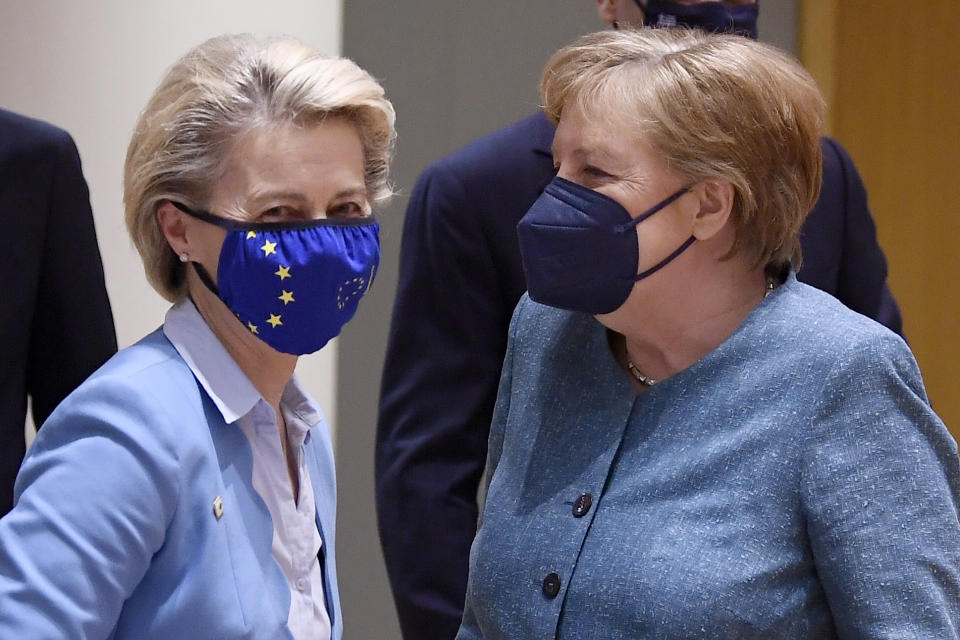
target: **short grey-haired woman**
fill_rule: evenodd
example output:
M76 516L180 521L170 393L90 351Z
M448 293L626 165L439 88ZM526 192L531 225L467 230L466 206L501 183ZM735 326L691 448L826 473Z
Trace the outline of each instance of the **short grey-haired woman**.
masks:
M376 80L349 60L325 57L294 39L224 35L199 45L171 66L139 118L128 149L124 177L125 220L152 287L173 303L161 328L115 356L61 404L42 428L18 474L14 509L0 521L0 638L341 638L342 628L335 564L335 487L332 448L323 413L292 375L299 355L319 350L349 320L375 274L380 256L378 226L370 211L390 194L387 172L394 136L394 111Z
M590 34L555 54L544 72L540 92L546 112L558 125L552 149L559 173L518 225L529 294L515 309L490 438L485 501L470 559L470 576L460 640L539 638L778 638L957 638L960 627L960 469L956 444L929 405L915 360L905 343L890 331L796 280L799 229L819 190L824 103L809 75L786 54L744 38L668 30Z

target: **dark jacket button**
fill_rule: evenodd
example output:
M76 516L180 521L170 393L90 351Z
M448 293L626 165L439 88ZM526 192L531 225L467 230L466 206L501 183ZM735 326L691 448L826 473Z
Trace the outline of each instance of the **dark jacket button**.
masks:
M584 493L577 498L573 503L572 512L573 516L578 518L582 517L588 513L592 505L592 495L589 493Z
M561 587L561 580L557 573L549 573L544 579L542 587L542 591L547 598L552 599L558 595Z

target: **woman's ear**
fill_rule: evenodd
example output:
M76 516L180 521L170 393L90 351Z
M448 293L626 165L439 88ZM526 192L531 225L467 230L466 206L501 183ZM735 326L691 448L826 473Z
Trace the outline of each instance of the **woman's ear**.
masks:
M597 11L600 18L602 20L608 24L613 24L617 19L617 8L618 0L596 0L597 6Z
M183 212L177 208L169 201L164 201L156 211L156 215L159 226L172 249L177 255L190 254L190 244L188 238L188 225Z
M699 208L694 219L693 235L700 241L707 240L714 237L724 228L731 216L734 201L735 191L731 183L721 180L706 180L693 187L690 191L698 197Z

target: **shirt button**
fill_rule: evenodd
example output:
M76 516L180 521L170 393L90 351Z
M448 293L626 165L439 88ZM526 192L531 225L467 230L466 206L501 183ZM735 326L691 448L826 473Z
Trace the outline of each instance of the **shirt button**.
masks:
M572 512L573 516L578 518L582 517L588 513L592 505L592 495L589 493L583 493L573 502Z
M544 578L542 586L542 591L547 598L552 599L558 595L561 587L561 580L557 573L550 573Z
M296 588L301 592L305 590L307 585L306 584L306 580L303 578L299 578L296 582Z

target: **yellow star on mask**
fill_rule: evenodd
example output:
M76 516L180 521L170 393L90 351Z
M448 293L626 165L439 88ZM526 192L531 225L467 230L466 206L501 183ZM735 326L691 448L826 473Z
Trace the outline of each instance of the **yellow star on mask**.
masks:
M250 331L254 334L258 334L258 327L252 323L248 322L247 325Z
M247 232L246 237L248 239L252 239L257 237L257 235L255 231L251 230Z
M285 303L285 305L291 302L295 301L292 292L284 290L282 290L282 294L277 298Z
M271 326L275 328L279 325L282 325L281 316L279 315L271 314L267 321Z
M292 277L289 272L289 267L280 266L275 274L280 277L281 281L287 278Z
M275 248L277 243L267 240L264 245L259 248L265 253L265 257L270 255L276 253Z

